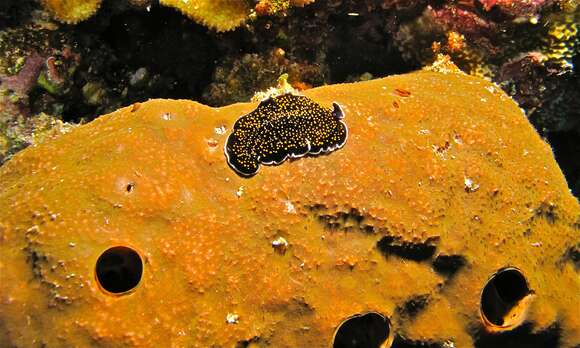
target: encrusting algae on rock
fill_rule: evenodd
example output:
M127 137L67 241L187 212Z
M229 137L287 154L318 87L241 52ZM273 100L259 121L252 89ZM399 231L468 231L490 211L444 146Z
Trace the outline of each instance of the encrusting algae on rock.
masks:
M0 347L355 347L384 347L413 344L446 347L576 347L580 342L580 319L576 313L580 288L577 259L580 228L580 207L569 191L549 147L535 132L517 105L493 84L442 68L364 82L309 89L303 95L327 109L336 101L344 112L349 134L344 147L323 155L309 156L261 168L251 179L240 176L230 167L222 150L237 120L258 108L257 102L212 108L187 100L153 100L123 108L54 139L20 152L0 169Z

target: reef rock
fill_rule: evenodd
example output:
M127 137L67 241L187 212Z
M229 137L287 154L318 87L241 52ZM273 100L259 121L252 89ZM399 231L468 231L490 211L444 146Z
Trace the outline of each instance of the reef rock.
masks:
M239 176L228 164L223 148L237 120L257 109L257 102L212 108L188 100L153 100L123 108L57 138L21 151L0 169L0 347L377 347L425 345L433 347L574 347L580 343L580 319L578 315L580 206L570 193L548 145L538 136L518 106L495 85L446 68L364 82L323 87L305 91L304 115L314 103L330 110L335 102L349 133L343 146L330 152L310 155L264 166L251 178ZM265 143L292 133L288 128L267 130L276 137L252 138Z

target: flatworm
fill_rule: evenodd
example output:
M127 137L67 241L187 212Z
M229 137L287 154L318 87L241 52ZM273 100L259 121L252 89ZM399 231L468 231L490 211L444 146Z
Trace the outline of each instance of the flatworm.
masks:
M337 103L333 103L333 109L325 108L307 97L290 94L285 94L262 101L254 111L240 117L234 125L233 129L226 142L224 150L228 164L241 176L248 177L255 175L260 168L260 164L269 165L279 165L287 159L332 152L342 147L346 142L348 135L348 129L343 120L344 114L341 108Z

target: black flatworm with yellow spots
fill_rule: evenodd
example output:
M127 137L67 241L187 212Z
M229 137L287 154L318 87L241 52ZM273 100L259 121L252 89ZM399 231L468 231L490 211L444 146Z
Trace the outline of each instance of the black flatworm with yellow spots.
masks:
M307 97L288 94L270 98L261 102L255 110L239 118L234 125L233 129L225 144L225 153L228 163L239 175L248 177L256 174L261 164L270 165L279 165L288 158L298 158L309 154L313 155L331 152L340 148L345 144L348 134L347 126L343 121L344 113L337 103L333 103L333 109L323 107Z

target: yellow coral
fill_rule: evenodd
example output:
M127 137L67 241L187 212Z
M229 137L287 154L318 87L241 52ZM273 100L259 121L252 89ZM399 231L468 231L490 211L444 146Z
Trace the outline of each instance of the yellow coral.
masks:
M562 12L551 15L545 23L548 28L548 33L544 40L544 47L542 52L548 61L555 62L562 66L563 68L572 70L572 62L573 56L577 53L577 49L579 38L579 31L580 11L566 12Z
M21 152L0 168L0 347L8 347L296 347L328 348L347 331L341 323L368 317L382 329L373 347L388 347L396 335L424 345L468 348L489 346L478 340L492 341L494 347L510 347L516 335L532 331L535 338L555 330L561 347L576 347L580 339L580 318L577 311L580 282L574 260L578 241L580 205L570 193L549 145L542 141L516 103L493 84L464 74L424 71L377 80L309 89L304 94L324 107L339 103L350 133L343 147L325 155L305 157L263 168L251 179L239 177L228 165L222 149L238 118L257 108L257 103L242 103L214 109L188 100L153 100L123 108L57 138ZM517 329L512 335L495 334Z
M425 70L429 71L433 71L445 74L454 73L460 74L465 73L455 65L452 60L450 56L444 54L438 53L434 62L430 65L423 68Z
M45 141L49 140L67 133L74 129L75 125L68 123L50 116L44 113L41 113L33 118L34 130L30 136L27 140L33 145L37 145Z
M444 41L444 45L442 48L440 42L434 42L432 48L434 53L439 55L442 53L450 56L446 59L450 59L455 63L464 71L470 75L492 80L493 73L482 51L472 47L462 34L454 31L450 31L446 33L446 38ZM433 64L437 65L441 57L437 56Z
M306 5L314 2L314 0L261 0L256 4L255 9L256 14L261 15L272 15L277 14L284 13L291 7L303 7Z
M183 13L197 22L202 24L219 32L232 30L244 23L250 13L250 7L247 0L160 0L160 4L178 9Z
M288 84L288 79L289 75L286 73L280 76L277 81L277 87L271 87L264 91L259 91L254 94L251 99L252 102L261 101L265 100L269 98L274 97L281 95L290 93L293 94L300 94L289 82Z
M261 15L268 14L273 14L286 11L291 6L302 7L315 1L313 0L264 0L257 4L254 12L253 12L248 0L160 0L159 3L166 6L175 8L198 23L220 32L232 30L242 25L245 21L249 19L251 14L255 16L257 11ZM44 7L59 21L70 24L75 24L92 16L98 9L102 0L42 0ZM134 1L135 6L140 6L142 3L138 1Z
M160 0L161 4L178 9L183 13L197 22L220 32L234 29L242 24L248 17L250 13L250 7L247 0ZM59 21L70 24L75 24L92 16L99 8L102 0L42 0L44 7Z
M579 6L578 1L579 0L560 0L558 3L558 4L562 10L568 13L572 13L576 11Z
M255 12L259 15L272 15L277 13L284 12L291 6L288 0L261 0L256 4L255 8Z
M42 0L44 7L59 21L70 24L75 24L91 17L97 11L101 4L101 0Z

